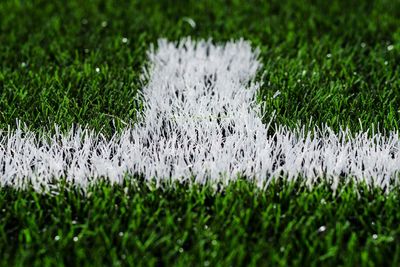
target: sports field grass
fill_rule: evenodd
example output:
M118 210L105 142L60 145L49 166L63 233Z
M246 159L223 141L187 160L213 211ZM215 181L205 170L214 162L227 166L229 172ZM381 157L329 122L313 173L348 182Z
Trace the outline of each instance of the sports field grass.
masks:
M382 132L399 129L400 116L400 1L229 1L84 1L73 0L66 2L4 0L0 2L0 129L16 128L16 119L24 122L34 131L52 130L54 123L66 131L75 123L87 126L108 136L134 121L142 105L136 94L144 87L139 78L147 62L146 51L161 38L176 40L189 36L193 39L213 39L216 43L243 38L261 49L263 84L257 97L265 106L267 115L275 112L275 123L294 127L299 123L318 126L326 124L336 131L347 126L354 132L374 128ZM10 187L0 189L0 263L5 266L16 265L162 265L236 266L243 265L342 265L353 266L396 265L400 264L399 189L388 192L361 186L341 185L335 193L324 182L310 191L304 185L277 181L263 191L243 179L216 193L208 186L169 185L155 190L150 188L137 176L127 178L123 185L99 184L84 194L75 189L59 190L57 195L41 194L31 190L18 191Z

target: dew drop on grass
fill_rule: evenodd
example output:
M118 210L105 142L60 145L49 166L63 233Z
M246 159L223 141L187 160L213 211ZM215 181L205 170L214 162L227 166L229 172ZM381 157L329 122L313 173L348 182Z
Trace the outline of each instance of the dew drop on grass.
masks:
M97 66L95 70L98 74L100 72L100 68L98 67Z
M322 233L326 231L326 226L321 226L320 228L319 226L318 233Z
M123 232L119 232L119 236L121 237L125 234Z
M331 58L332 56L333 55L329 53L325 56L328 58Z
M366 47L366 43L364 42L362 42L361 45L362 48L365 48Z
M180 249L179 247L179 253L183 253L184 251L185 250L181 247Z
M394 49L394 45L388 45L387 48L388 51L390 51Z
M372 237L375 241L378 237L378 235L377 234L373 234Z
M102 27L104 28L107 27L108 24L107 21L102 21L101 26Z
M73 239L74 242L77 242L79 239L76 235Z
M205 261L204 264L204 266L209 266L210 264L210 262L209 261Z
M54 238L55 241L59 241L60 240L60 236L56 235Z
M122 39L122 43L126 44L127 42L128 44L128 38L124 37Z
M78 221L74 220L71 222L73 225L77 224L77 222Z

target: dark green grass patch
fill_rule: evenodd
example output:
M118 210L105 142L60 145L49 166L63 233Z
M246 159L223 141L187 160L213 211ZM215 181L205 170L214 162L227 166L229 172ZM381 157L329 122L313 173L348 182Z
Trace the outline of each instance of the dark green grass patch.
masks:
M86 196L76 190L61 190L58 195L42 195L29 190L19 192L12 189L3 189L0 198L0 262L6 266L14 265L45 266L96 266L111 265L158 266L162 265L195 266L239 266L244 265L259 266L328 265L363 266L399 264L400 219L398 191L386 195L379 191L364 190L362 186L355 190L350 186L340 188L336 195L323 186L310 191L301 186L277 182L264 191L260 191L247 182L238 180L222 192L216 192L207 186L190 188L184 185L177 185L173 188L153 190L141 183L127 183L121 186L99 185L90 189Z

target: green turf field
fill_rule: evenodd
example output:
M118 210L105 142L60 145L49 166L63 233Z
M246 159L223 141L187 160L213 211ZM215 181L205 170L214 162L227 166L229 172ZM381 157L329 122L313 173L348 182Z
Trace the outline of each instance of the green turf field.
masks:
M136 93L143 88L139 78L146 63L146 50L161 37L177 40L190 35L194 40L212 38L217 42L243 38L260 48L264 66L264 84L259 96L269 113L276 111L276 122L292 127L299 123L326 124L335 130L347 126L353 131L375 127L386 131L400 128L400 1L214 1L65 1L2 0L0 6L0 128L15 127L17 118L37 132L56 124L68 130L74 122L88 126L109 136L134 120L141 105ZM387 195L378 190L343 185L334 195L326 184L309 191L301 185L278 182L263 192L243 180L231 185L226 190L216 193L208 186L190 188L184 185L152 190L137 177L129 177L122 186L98 185L85 195L75 190L61 190L58 195L42 195L30 190L18 192L10 188L0 188L0 265L32 266L171 265L225 266L258 265L349 266L400 265L399 189ZM279 90L281 94L275 98L271 97Z

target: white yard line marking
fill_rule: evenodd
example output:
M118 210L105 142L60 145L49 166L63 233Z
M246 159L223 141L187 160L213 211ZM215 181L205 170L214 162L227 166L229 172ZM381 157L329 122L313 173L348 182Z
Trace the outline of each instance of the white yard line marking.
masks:
M36 188L50 190L61 176L73 184L83 187L102 178L118 183L124 179L125 174L143 174L146 179L160 182L166 179L185 181L220 183L225 185L242 174L260 186L267 186L272 178L284 175L289 180L300 179L310 186L327 179L335 190L340 180L360 182L388 189L397 183L397 176L400 169L399 136L396 131L386 135L377 134L370 138L366 132L351 136L346 130L336 133L327 128L315 130L313 135L302 130L291 131L282 126L272 135L268 135L267 126L262 123L260 117L260 108L253 100L259 85L253 80L261 65L256 51L245 41L229 42L224 45L214 45L210 42L202 41L196 43L186 39L178 45L161 40L157 51L149 50L150 66L146 77L148 81L143 90L145 109L141 122L108 140L97 133L78 127L64 135L58 133L48 137L39 136L20 127L16 130L3 132L0 138L0 186L10 185L20 188L30 183Z

